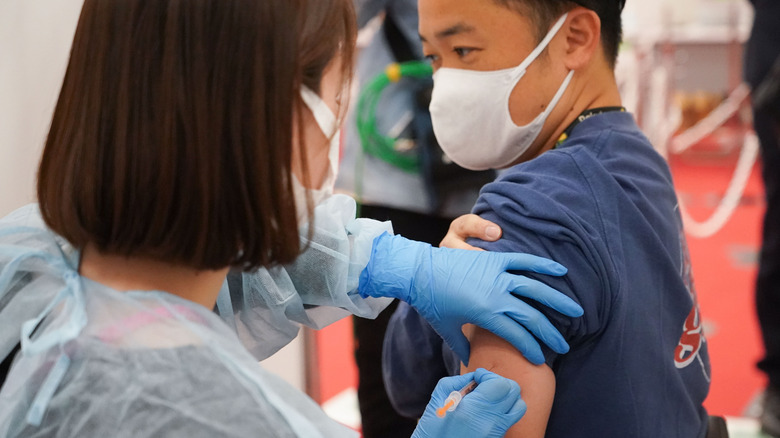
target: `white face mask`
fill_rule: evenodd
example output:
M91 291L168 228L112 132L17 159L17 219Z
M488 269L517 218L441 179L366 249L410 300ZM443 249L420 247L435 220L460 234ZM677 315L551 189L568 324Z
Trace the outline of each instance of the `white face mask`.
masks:
M545 122L563 95L572 78L574 71L570 71L563 83L544 112L526 126L518 126L513 122L509 109L510 95L533 61L540 55L564 24L567 14L565 14L555 24L544 39L518 67L494 71L478 71L459 69L441 68L434 75L434 87L430 108L434 132L443 151L457 164L470 170L482 170L507 167L521 157L530 147L539 135Z
M306 192L310 194L314 207L333 194L335 182L338 172L340 139L338 121L334 114L321 97L304 85L301 89L301 96L305 104L312 112L315 120L326 137L331 139L328 153L329 165L328 174L319 189L310 189L303 186L298 177L293 174L293 185L298 221L302 224L307 218Z

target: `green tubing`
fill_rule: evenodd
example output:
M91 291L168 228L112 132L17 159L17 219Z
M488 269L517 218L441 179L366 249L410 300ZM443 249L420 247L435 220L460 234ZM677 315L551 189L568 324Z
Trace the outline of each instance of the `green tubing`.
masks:
M430 78L433 72L432 67L426 62L413 61L397 64L392 64L383 72L370 81L363 90L359 98L357 106L357 127L361 143L365 153L380 159L398 168L408 172L417 172L419 168L419 157L400 153L396 147L397 139L391 138L379 132L376 123L376 112L378 103L385 88L390 84L398 81L402 78Z

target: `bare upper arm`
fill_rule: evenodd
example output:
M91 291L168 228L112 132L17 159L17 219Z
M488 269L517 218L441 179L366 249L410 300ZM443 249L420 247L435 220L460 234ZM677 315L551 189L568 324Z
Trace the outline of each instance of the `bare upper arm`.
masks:
M483 368L508 378L514 380L520 385L522 397L527 404L528 409L523 419L510 429L506 436L510 438L540 438L544 437L548 420L554 397L555 389L555 377L551 369L545 364L537 366L531 363L517 350L510 344L496 335L475 326L467 326L464 331L471 342L471 350L469 366L462 369L464 373L472 371L478 368Z

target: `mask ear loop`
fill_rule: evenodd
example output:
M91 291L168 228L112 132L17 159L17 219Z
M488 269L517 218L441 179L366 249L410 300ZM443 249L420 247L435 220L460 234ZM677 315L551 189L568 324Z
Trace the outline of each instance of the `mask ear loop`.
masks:
M528 56L516 69L515 76L518 81L525 73L527 69L533 61L535 61L547 47L563 26L568 15L568 12L563 14L551 28L547 35L544 38Z
M559 18L542 41L517 68L515 75L515 87L524 74L529 65L537 59L540 54L545 50L551 41L557 34L563 26L568 15L568 11ZM574 72L572 69L568 74L563 83L556 93L544 112L538 115L531 124L542 118L546 119L553 110L564 93L573 77ZM509 99L514 89L514 85L507 95L507 105L506 110L509 115Z
M331 139L337 133L338 127L338 121L332 111L322 99L322 98L306 86L301 86L301 96L305 104L311 111L318 125L328 139Z
M566 77L564 81L554 96L547 108L542 114L545 119L549 116L556 106L562 97L572 79L574 74L574 70L570 70Z
M301 88L301 96L305 104L311 111L318 125L330 143L328 154L330 173L334 183L338 172L338 168L340 151L340 143L341 139L339 133L340 124L336 116L323 100L320 96L304 85Z

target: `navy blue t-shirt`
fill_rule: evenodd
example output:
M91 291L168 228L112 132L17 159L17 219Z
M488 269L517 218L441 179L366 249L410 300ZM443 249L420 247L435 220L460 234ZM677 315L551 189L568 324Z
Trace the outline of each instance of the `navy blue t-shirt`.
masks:
M677 201L668 166L637 127L630 113L611 112L595 116L580 123L561 146L506 171L498 180L484 187L473 212L500 225L504 236L497 242L474 241L470 243L491 251L531 253L560 262L570 270L566 277L558 278L529 274L571 297L584 308L584 317L567 318L545 307L536 306L560 329L572 349L568 354L558 355L544 347L546 361L556 375L556 393L545 437L698 438L705 436L707 414L702 405L709 390L710 368ZM402 364L416 354L391 338L385 340L385 364ZM408 312L395 316L387 333L403 333L411 318ZM385 372L389 393L404 390L389 378Z
M708 394L710 374L709 359L691 275L690 262L670 172L664 159L656 153L629 113L611 112L589 118L577 126L565 144L526 163L515 166L483 189L473 212L502 226L504 237L495 243L473 242L477 246L493 251L526 252L556 260L570 270L565 278L536 277L577 301L585 310L584 317L571 319L548 309L540 308L563 334L572 349L568 354L559 356L547 349L545 356L556 377L556 392L546 437L599 437L693 438L705 435L707 414L701 405Z

